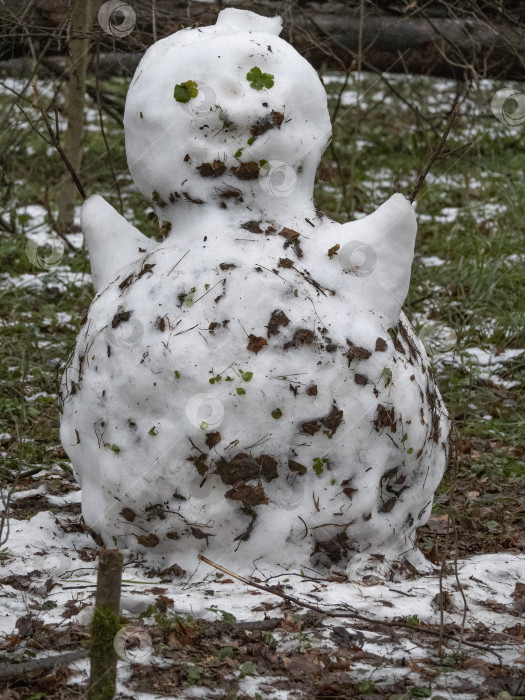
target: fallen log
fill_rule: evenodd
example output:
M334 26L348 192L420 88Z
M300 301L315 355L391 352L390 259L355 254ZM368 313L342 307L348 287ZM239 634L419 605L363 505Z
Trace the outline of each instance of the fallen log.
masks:
M155 22L152 16L152 3L148 0L129 0L127 5L135 14L133 31L121 38L108 35L93 17L92 42L99 42L105 57L101 57L101 70L111 72L124 69L131 74L136 66L136 55L128 59L129 54L141 55L152 42L155 31L159 39L188 26L214 24L219 8L232 6L266 15L282 14L284 22L283 37L318 68L353 70L359 65L380 72L402 72L460 79L496 78L510 80L525 80L525 7L517 3L506 3L505 11L480 0L471 0L446 6L439 2L406 3L399 0L388 3L332 2L304 2L294 5L292 12L286 0L226 0L219 2L190 2L179 0L157 0ZM4 0L0 12L0 59L32 55L30 42L39 45L53 36L48 56L67 52L68 4L42 0ZM118 51L121 57L113 59L106 54Z
M13 678L21 677L36 672L48 671L58 666L66 666L89 656L89 650L78 650L59 654L55 654L25 662L14 664L10 664L6 663L0 664L0 680L7 680Z

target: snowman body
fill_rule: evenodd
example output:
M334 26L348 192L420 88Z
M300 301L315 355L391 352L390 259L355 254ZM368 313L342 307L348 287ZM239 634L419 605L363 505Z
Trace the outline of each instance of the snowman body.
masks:
M313 209L311 197L316 167L330 135L325 93L312 68L277 36L280 22L237 10L225 10L214 27L181 32L151 47L139 66L128 95L125 120L128 159L135 181L153 204L168 236L158 245L143 237L97 196L85 203L82 217L97 293L63 379L61 436L82 488L83 519L110 545L137 551L193 571L199 552L230 567L252 562L269 570L345 568L352 574L380 569L383 573L413 553L415 528L428 520L434 492L446 466L448 422L423 346L401 310L408 288L416 227L412 206L397 194L370 216L341 226Z

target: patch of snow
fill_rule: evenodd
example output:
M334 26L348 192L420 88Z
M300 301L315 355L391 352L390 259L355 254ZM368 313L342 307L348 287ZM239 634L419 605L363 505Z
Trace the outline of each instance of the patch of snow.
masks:
M443 265L446 261L441 258L437 256L419 256L416 261L420 263L427 267L434 267Z
M40 579L33 578L23 600L19 591L8 585L3 586L3 599L0 614L0 633L4 636L14 633L16 620L27 613L27 600L39 611L38 615L44 624L63 624L67 604L73 601L84 608L70 618L72 623L88 625L92 615L96 585L96 565L79 560L77 550L95 544L85 533L63 531L60 525L61 516L42 511L29 520L12 520L8 544L9 556L0 568L2 578L12 575L25 575L34 570L42 572ZM440 612L434 601L440 590L439 573L434 572L422 577L366 587L352 582L337 583L321 577L313 581L288 573L269 583L280 583L284 592L329 610L349 609L378 621L378 631L357 631L351 618L323 617L312 646L319 646L320 639L331 653L337 654L338 646L330 637L334 626L342 627L352 635L360 634L363 638L363 651L377 654L391 662L408 656L415 661L433 654L423 637L417 637L417 644L413 644L411 636L388 636L381 630L380 621L417 615L420 623L439 624ZM235 580L231 583L221 583L207 564L199 563L194 573L192 585L146 578L143 564L127 562L124 570L122 587L121 608L124 616L134 619L149 606L155 604L159 585L165 589L164 594L175 602L170 614L187 615L212 620L217 616L209 609L213 606L234 614L239 621L262 620L266 614L252 610L263 603L275 608L275 612L265 612L270 616L283 616L282 600L271 593L256 590ZM484 555L458 561L458 577L468 605L465 628L468 632L483 624L494 634L516 624L519 618L511 614L515 587L522 579L525 556L501 553ZM379 687L395 678L408 678L419 686L418 674L405 667L388 664L382 668L372 662L358 661L350 671L349 678L359 678L359 669L371 675ZM468 678L482 686L484 682L470 671L438 676L433 682L434 693L452 698L476 698L475 694L461 692L461 682ZM445 612L445 624L461 625L463 606L461 594L457 587L455 573L443 576L443 589L450 597L452 607ZM279 654L293 651L302 641L283 636L283 631L278 628L273 632ZM519 646L502 641L494 648L509 665L519 660ZM123 684L128 676L129 663L118 661L118 692L130 692ZM85 679L90 664L87 659L72 665L78 671L69 682ZM248 676L242 685L246 692L255 692L262 678ZM487 651L475 650L474 656L494 663L494 657ZM458 643L445 640L445 650L453 654ZM56 607L49 609L41 608L45 601L55 601ZM165 665L167 661L154 655L151 663ZM177 697L189 698L191 689L184 688ZM47 593L43 582L50 578L54 584ZM25 492L25 496L42 494L41 488ZM198 692L205 697L212 697L207 689L200 687ZM266 684L276 680L278 676L264 676ZM146 700L156 697L152 692L141 695ZM484 605L488 599L495 602L499 607ZM303 614L304 609L291 607ZM271 697L280 697L272 690Z

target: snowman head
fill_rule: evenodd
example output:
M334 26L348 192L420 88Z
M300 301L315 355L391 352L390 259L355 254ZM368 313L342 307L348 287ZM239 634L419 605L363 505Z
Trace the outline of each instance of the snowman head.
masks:
M128 92L124 119L127 157L131 173L139 189L165 220L177 215L171 210L206 205L225 208L254 206L264 212L275 208L276 200L287 209L299 209L311 200L315 175L321 156L332 136L325 91L315 70L286 42L279 38L281 19L263 17L251 12L228 9L221 12L214 26L182 30L151 46L138 66Z

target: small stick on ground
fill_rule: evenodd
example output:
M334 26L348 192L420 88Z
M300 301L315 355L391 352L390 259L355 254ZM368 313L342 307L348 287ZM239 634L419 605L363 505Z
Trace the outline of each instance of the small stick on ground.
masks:
M409 198L410 203L413 203L418 193L422 187L429 172L435 161L440 157L453 124L459 113L460 106L456 103L452 111L448 120L444 131L436 148L432 149L429 144L430 151L428 159L424 167L419 173L417 181L410 193Z
M31 661L16 664L10 663L6 663L0 664L0 680L5 680L25 676L36 671L44 672L62 666L66 666L84 658L90 653L86 650L78 650L35 659Z
M88 700L111 700L114 696L116 687L117 667L117 656L114 646L114 638L120 627L120 595L123 559L122 554L115 550L104 550L100 550L95 610L93 620L91 624L91 668L87 696Z
M199 554L198 559L228 575L248 585L263 591L277 596L293 604L333 618L350 618L371 624L389 627L407 629L412 633L417 632L451 640L456 642L456 637L450 634L444 633L440 630L433 629L427 626L417 628L412 626L405 622L376 619L358 613L353 611L345 612L328 610L307 602L285 593L277 587L263 585L247 579ZM463 640L463 644L494 655L501 662L502 658L493 648L472 642Z

